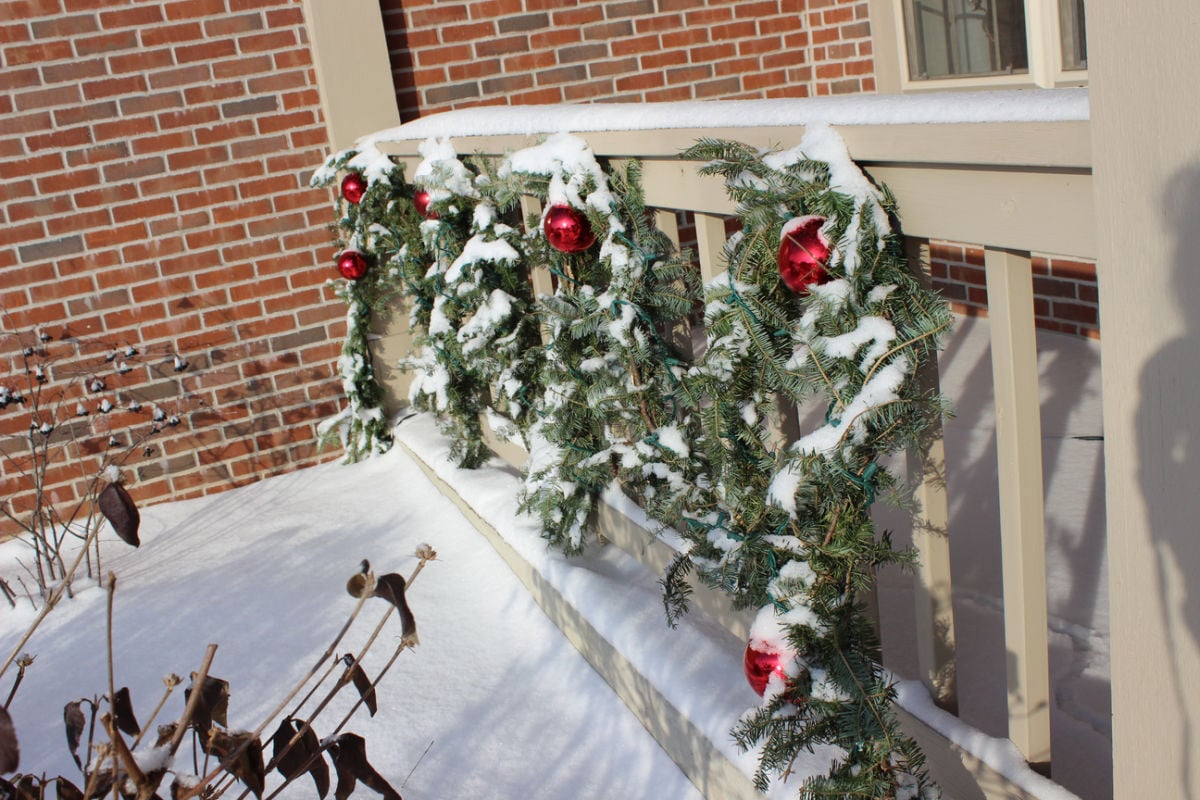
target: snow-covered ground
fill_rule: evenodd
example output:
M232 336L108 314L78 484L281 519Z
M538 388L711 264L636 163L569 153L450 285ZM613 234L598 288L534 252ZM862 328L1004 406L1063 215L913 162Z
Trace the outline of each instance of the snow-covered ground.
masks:
M105 542L105 569L118 575L114 613L116 686L130 686L138 719L144 722L162 693L162 678L172 672L185 677L199 666L208 642L219 643L211 673L230 682L229 724L255 728L327 647L355 604L343 586L365 557L378 572L412 572L416 546L429 542L438 552L408 592L422 643L401 656L380 687L378 715L357 715L347 729L365 736L370 761L406 799L541 798L552 800L595 798L700 798L699 794L608 687L548 620L490 545L399 448L387 455L355 465L328 464L210 497L144 509L141 548L134 551L114 538ZM92 584L53 612L25 649L36 657L10 708L20 740L22 771L80 777L66 747L62 711L66 702L107 693L105 592ZM33 615L27 603L16 611L0 610L0 647L6 656ZM400 627L394 610L380 640L364 660L372 676L399 643ZM389 607L372 600L338 654L356 650ZM350 705L352 688L314 726L323 737ZM0 546L0 570L12 577L20 545ZM169 701L158 722L177 718L183 710L182 686ZM305 777L287 790L287 796L312 797L312 784ZM5 697L16 669L1 681ZM361 785L355 796L374 796ZM190 756L180 769L192 772Z

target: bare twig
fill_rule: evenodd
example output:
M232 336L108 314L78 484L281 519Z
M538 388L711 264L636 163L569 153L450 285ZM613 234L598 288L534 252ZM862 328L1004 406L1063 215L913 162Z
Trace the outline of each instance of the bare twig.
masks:
M268 772L276 766L281 758L286 755L308 730L312 729L312 723L328 704L346 682L343 675L336 685L293 735L286 745L267 763L266 768ZM393 615L390 607L379 622L353 663L358 664L378 636L387 620ZM402 640L388 661L372 683L370 688L375 689L402 652L410 646ZM364 697L360 696L327 739L337 735L364 703ZM436 554L425 555L418 549L421 559L406 583L409 588L428 562L436 558ZM290 781L286 781L263 800L273 800ZM314 758L318 757L320 753L312 753L297 773L307 769ZM238 800L244 800L248 790L239 795ZM367 590L362 593L362 598L369 596L371 591Z
M266 728L291 702L327 659L331 657L356 618L370 594L369 590L362 593L349 617L333 641L309 671L240 746L224 757L216 767L209 771L192 787L179 793L175 800L187 800L201 793L208 784L219 776L222 771L226 770L254 739L258 739ZM367 587L373 587L373 576L369 576ZM195 691L193 698L199 693ZM298 740L299 734L293 741Z
M8 709L23 679L27 667L33 663L34 658L25 653L17 662L19 670L12 687L3 707Z
M405 777L399 788L403 789L412 775L434 744L436 740L432 740L422 753L413 767Z
M121 733L117 728L111 713L105 713L101 718L102 723L107 731L113 746L114 769L112 774L117 775L116 764L118 760L138 788L138 798L142 797L143 789L148 783L147 777L135 760ZM114 780L114 790L119 791L120 780Z
M193 674L192 678L195 689L191 692L183 714L176 727L168 744L170 754L175 755L190 725L191 720L200 702L202 692L199 690L207 676L218 647L216 644L209 644L207 648L199 670Z
M153 727L153 723L175 688L182 682L182 677L172 674L163 679L166 689L163 695L145 723L132 744L132 749L136 749L147 731Z

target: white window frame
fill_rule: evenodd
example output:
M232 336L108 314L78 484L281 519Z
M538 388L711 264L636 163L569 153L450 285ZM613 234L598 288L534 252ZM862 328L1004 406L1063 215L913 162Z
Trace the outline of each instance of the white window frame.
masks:
M906 93L994 88L1050 88L1088 85L1088 70L1063 70L1059 0L1025 0L1027 49L1029 65L1027 73L952 77L915 80L909 78L908 40L904 25L903 0L871 0L870 9L875 57L877 90L882 93Z

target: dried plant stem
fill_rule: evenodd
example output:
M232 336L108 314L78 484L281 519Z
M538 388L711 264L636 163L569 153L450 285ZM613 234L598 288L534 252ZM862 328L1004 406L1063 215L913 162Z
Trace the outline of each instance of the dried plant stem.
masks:
M138 797L142 798L148 784L147 777L136 762L120 731L116 727L112 713L106 713L100 717L113 745L114 763L113 776L117 775L115 764L118 760L138 788ZM114 780L114 791L119 793L120 781ZM147 798L153 793L152 789L146 796Z
M200 701L202 692L200 688L208 674L218 646L214 643L208 645L199 670L193 674L193 684L197 689L190 694L183 714L176 727L169 742L169 751L172 756L176 753L190 725L191 720Z
M18 673L16 677L3 707L7 710L15 696L16 692L24 677L27 665L24 660L18 663Z
M115 573L110 572L107 581L107 650L108 698L110 713L106 714L100 719L108 733L113 746L113 760L112 773L114 777L113 790L113 800L120 800L120 781L116 780L118 760L127 761L126 771L132 776L140 776L136 783L140 790L145 780L120 736L112 722L112 712L115 707L115 686L113 652L113 610L116 580ZM86 554L89 548L85 545L83 550Z
M166 689L163 695L138 734L132 745L132 749L136 749L139 745L146 732L151 729L155 720L174 690L182 680L179 676L173 674L164 679Z
M399 788L403 789L417 768L434 744L436 740L431 740L413 767L406 776Z
M287 707L306 684L317 672L325 661L331 657L357 617L371 592L364 591L347 620L332 642L309 671L293 688L288 694L251 734L244 743L227 756L223 758L215 768L208 772L192 787L179 793L175 800L186 800L197 795L236 759L252 740L258 739L269 724ZM366 584L373 589L373 576ZM193 692L193 700L198 696L199 692Z
M328 667L325 673L296 704L292 711L287 715L294 718L304 706L325 682L341 662L338 658L333 658L330 662Z
M312 723L345 684L346 680L342 676L335 686L295 733L279 753L271 758L265 768L268 773L277 765L279 759L286 755L308 730L312 729ZM390 607L380 620L366 643L353 663L358 664L377 638L383 627L392 614ZM375 688L407 645L402 641L385 666L372 683L371 688ZM338 734L365 701L361 696L327 739ZM424 567L429 559L422 558L405 584L409 589ZM271 800L290 782L289 778L262 800ZM307 769L309 764L319 754L311 754L297 774ZM237 800L244 800L249 789L240 794ZM359 602L369 595L370 591L364 591Z

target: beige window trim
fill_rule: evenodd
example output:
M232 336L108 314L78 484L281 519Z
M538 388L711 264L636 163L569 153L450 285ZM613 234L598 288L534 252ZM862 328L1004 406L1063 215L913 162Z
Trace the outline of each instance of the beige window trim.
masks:
M1049 88L1088 85L1087 70L1063 70L1062 65L1061 27L1057 0L1024 0L1026 8L1026 28L1029 71L1023 74L910 80L908 76L907 41L901 0L870 0L869 12L872 25L877 88L880 93L908 93L955 90Z

